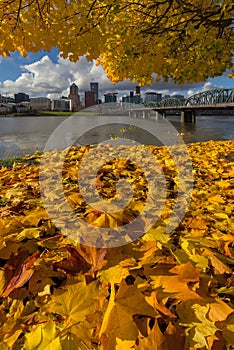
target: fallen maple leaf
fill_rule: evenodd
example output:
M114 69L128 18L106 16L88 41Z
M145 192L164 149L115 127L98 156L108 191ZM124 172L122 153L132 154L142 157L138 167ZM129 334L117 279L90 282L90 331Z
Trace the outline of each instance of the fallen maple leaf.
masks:
M32 267L35 262L38 258L39 256L39 252L37 252L27 258L21 266L20 271L17 275L13 276L3 291L1 295L1 297L6 297L14 290L23 286L31 277L34 272L34 270Z
M91 268L91 264L88 263L79 252L76 248L71 245L67 245L67 250L69 254L69 258L65 258L62 260L54 263L53 266L55 270L60 269L64 271L69 274L73 275L79 273L81 270L84 274L85 273Z
M168 273L164 273L164 275L157 274L157 271L155 276L151 276L152 281L151 283L154 289L158 290L162 288L164 293L168 293L168 296L172 296L175 298L185 302L185 301L195 299L201 299L201 297L188 286L188 282L198 282L199 280L200 273L199 269L195 268L189 261L187 263L176 266L168 271Z

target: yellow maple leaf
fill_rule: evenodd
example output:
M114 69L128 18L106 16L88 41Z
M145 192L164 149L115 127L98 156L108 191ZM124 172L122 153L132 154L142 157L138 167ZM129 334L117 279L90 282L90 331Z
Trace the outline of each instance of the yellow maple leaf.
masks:
M33 350L31 349L38 350L62 350L62 348L58 335L58 328L56 331L56 326L54 320L50 319L44 324L35 326L30 332L26 334L26 341L24 345L23 350Z
M201 299L201 297L188 286L188 282L198 282L199 280L200 273L199 269L195 268L189 261L187 263L177 266L169 270L161 275L160 272L157 275L157 269L155 272L155 276L151 276L152 281L151 283L154 289L158 289L162 288L163 292L167 293L175 298L180 300L185 301L193 299Z

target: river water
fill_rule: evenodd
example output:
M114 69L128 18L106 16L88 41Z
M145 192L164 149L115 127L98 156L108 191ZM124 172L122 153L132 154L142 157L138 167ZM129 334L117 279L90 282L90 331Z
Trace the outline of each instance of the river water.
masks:
M16 117L0 117L0 160L32 153L38 150L42 152L48 140L56 129L61 123L66 121L69 117L53 116L37 116L33 117L25 116L20 116ZM155 135L160 135L161 132L169 132L162 119L154 120L142 120L142 127L127 131L129 125L119 123L117 116L116 123L111 123L105 118L104 125L102 121L94 128L90 128L91 115L81 119L78 115L71 117L73 122L69 124L69 129L63 128L62 134L55 135L56 139L61 138L75 140L77 144L92 144L101 142L110 138L110 134L122 137L133 139L140 143L151 144L160 144L165 143L158 137L152 136L149 130ZM169 116L168 120L176 132L187 144L201 141L218 140L227 140L234 139L234 116L198 116L195 124L188 123L186 124L181 124L178 116ZM80 132L81 129L84 130L87 123L87 129L93 129L86 132ZM130 122L130 126L136 124ZM146 132L144 125L148 127ZM120 131L123 126L126 129ZM60 147L63 148L63 142ZM64 145L67 146L67 141Z

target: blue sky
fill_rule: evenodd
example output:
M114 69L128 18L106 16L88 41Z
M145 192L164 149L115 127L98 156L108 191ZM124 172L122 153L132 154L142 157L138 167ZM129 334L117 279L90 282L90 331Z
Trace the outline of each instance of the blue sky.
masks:
M39 61L43 56L48 55L53 62L57 61L58 50L55 48L50 52L40 51L37 53L29 53L27 57L23 57L17 52L12 53L10 57L8 57L4 58L0 56L0 82L2 82L6 80L15 80L20 76L22 71L21 66L24 65Z
M79 62L75 63L61 58L56 48L54 48L49 52L41 51L35 54L29 53L26 58L22 57L18 52L13 53L10 57L4 58L0 56L0 93L3 95L13 96L14 93L23 92L27 93L32 97L40 96L57 97L68 94L68 89L71 83L75 82L79 87L81 95L85 90L89 90L89 85L90 81L99 81L100 95L106 92L114 91L118 92L120 96L129 94L129 90L134 90L136 85L126 81L113 85L106 77L104 72L101 67L97 67L94 62L87 62L83 56ZM159 82L152 87L143 87L142 91L150 91L154 90L163 94L183 94L186 96L203 90L207 90L217 87L234 88L234 80L227 77L225 73L223 76L208 80L208 81L180 87L172 83Z

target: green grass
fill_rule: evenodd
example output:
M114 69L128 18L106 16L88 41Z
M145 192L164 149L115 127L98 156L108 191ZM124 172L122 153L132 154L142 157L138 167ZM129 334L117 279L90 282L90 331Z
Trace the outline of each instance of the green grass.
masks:
M43 115L60 116L69 116L76 113L78 112L69 112L71 111L67 112L53 111L38 111L39 114Z
M7 159L0 159L0 169L3 167L7 167L5 168L11 169L15 163L25 163L30 165L35 164L39 164L39 162L36 154L34 154L30 156L15 157ZM38 154L40 153L39 151Z
M45 115L50 116L48 115L54 116L52 115L57 116L68 116L76 114L77 115L95 115L96 117L97 113L92 111L81 110L78 112L67 112L51 111L37 111L37 113L41 115Z

